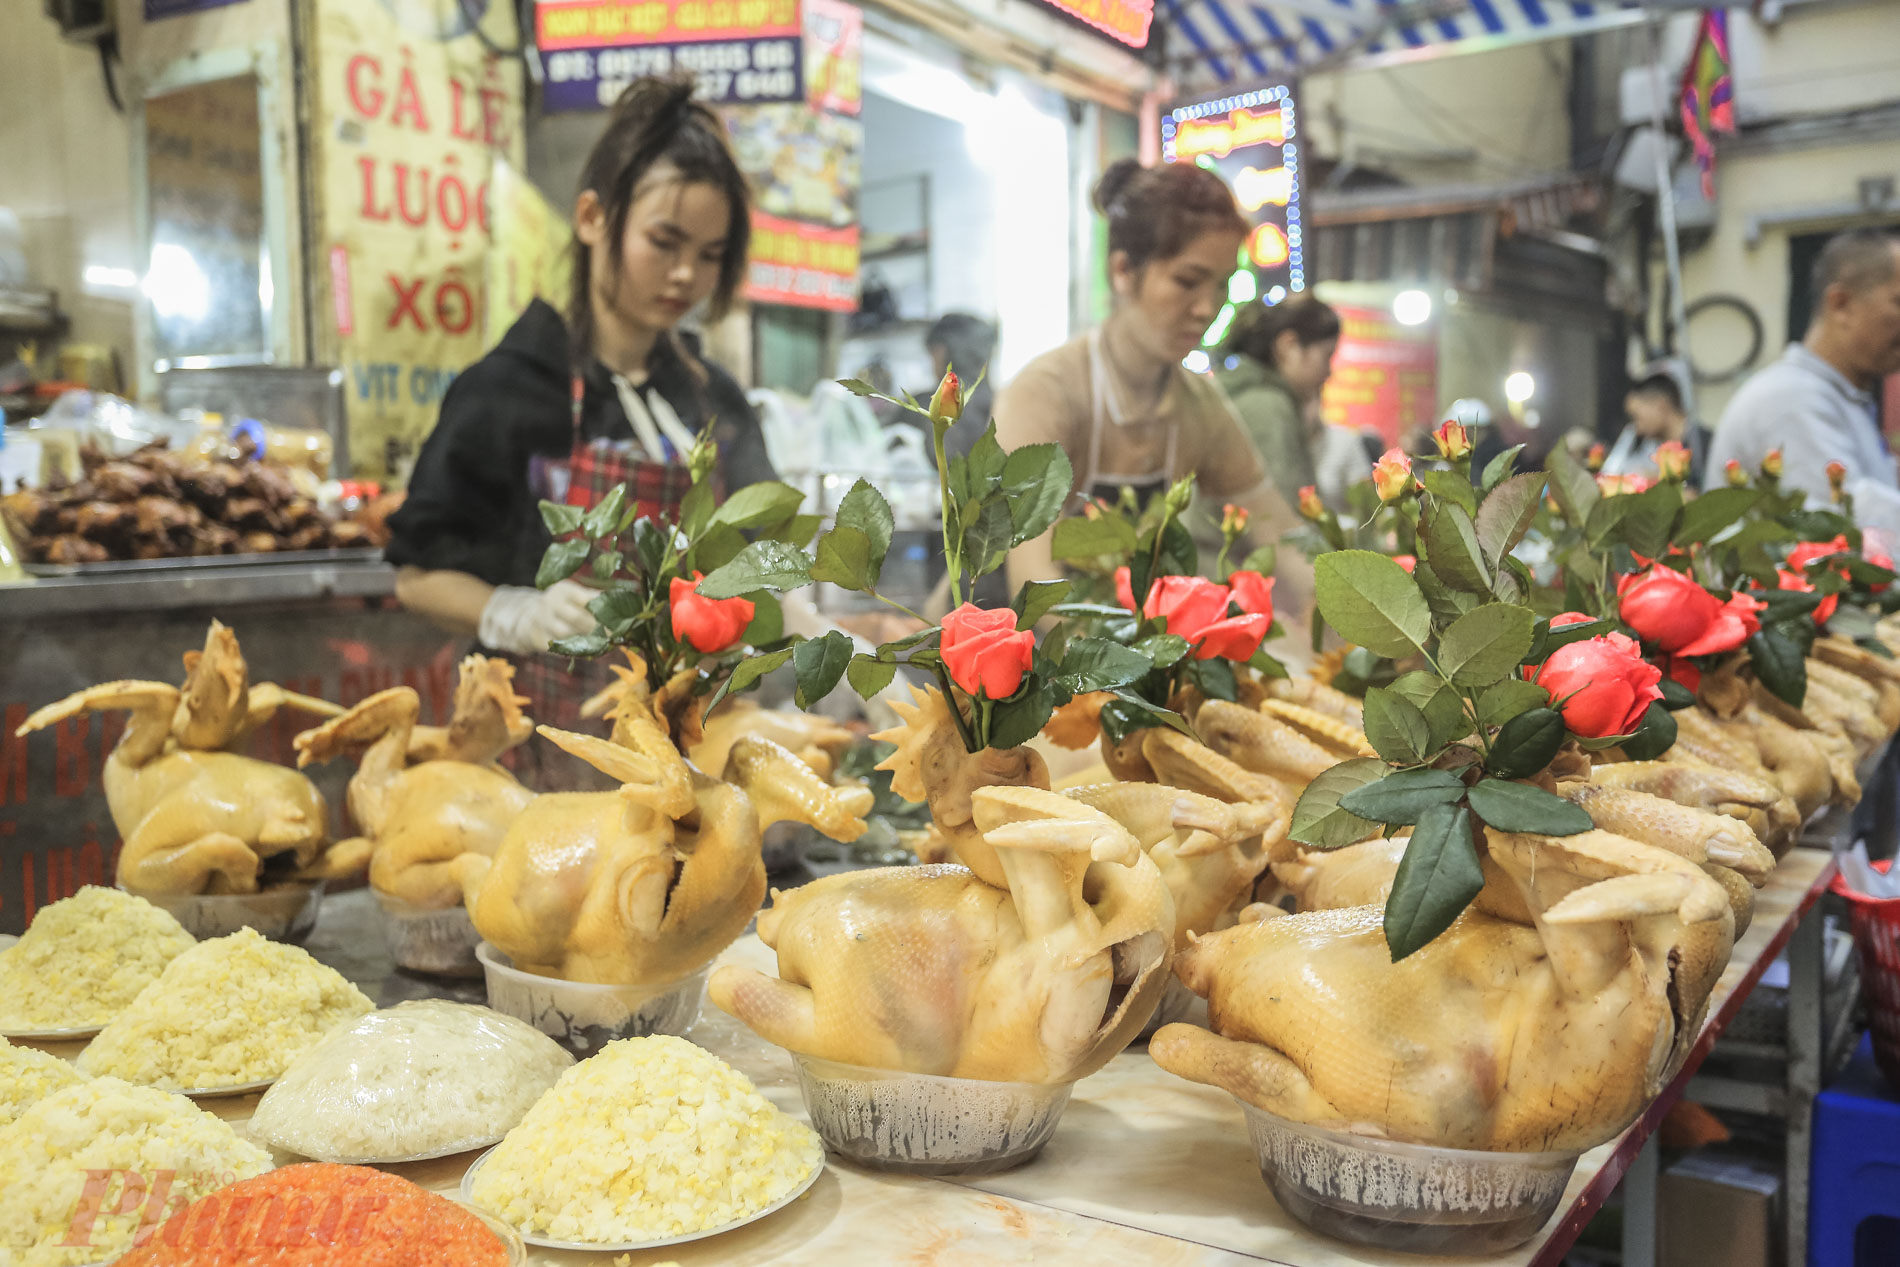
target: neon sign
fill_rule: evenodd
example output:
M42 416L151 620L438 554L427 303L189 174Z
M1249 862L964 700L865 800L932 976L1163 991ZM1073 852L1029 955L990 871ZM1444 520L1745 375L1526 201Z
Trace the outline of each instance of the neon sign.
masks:
M1194 158L1205 155L1223 159L1235 151L1257 145L1281 145L1287 139L1288 129L1284 111L1277 107L1270 110L1235 109L1222 118L1187 120L1178 125L1173 139L1176 158Z
M1051 5L1077 18L1117 41L1135 48L1147 46L1153 13L1153 0L1047 0Z

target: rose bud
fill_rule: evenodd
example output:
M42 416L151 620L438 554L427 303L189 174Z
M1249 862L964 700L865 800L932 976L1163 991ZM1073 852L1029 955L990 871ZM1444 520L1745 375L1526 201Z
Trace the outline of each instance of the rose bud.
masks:
M1781 449L1777 448L1769 451L1764 457L1761 464L1761 474L1770 479L1779 479L1783 472L1783 455Z
M1298 494L1298 508L1301 515L1310 521L1318 521L1326 517L1326 509L1314 486L1308 485L1300 488Z
M929 418L940 433L960 417L962 409L959 380L953 369L946 369L944 376L928 405Z
M1637 642L1623 635L1614 633L1560 646L1530 678L1548 690L1568 729L1579 736L1597 738L1634 733L1651 703L1661 699L1661 670L1643 659Z
M1470 455L1472 448L1469 432L1457 419L1446 419L1433 434L1440 456L1448 461L1458 461Z
M1728 459L1725 464L1725 476L1727 484L1732 487L1745 487L1748 482L1748 477L1738 459Z
M1606 447L1601 442L1591 445L1586 456L1586 468L1593 473L1601 471L1606 459Z
M705 577L696 571L690 581L682 577L672 577L669 586L669 602L672 633L677 640L686 643L702 654L711 654L726 650L738 643L755 615L755 603L743 597L715 600L697 594L695 587Z
M1414 483L1410 458L1396 446L1387 450L1375 465L1373 475L1375 487L1382 502L1389 503L1397 500L1410 490Z
M1017 614L1009 609L985 610L967 602L941 619L941 657L952 681L969 695L998 701L1015 694L1034 660L1034 634L1029 630L1016 631Z
M1847 475L1847 470L1844 464L1838 460L1829 462L1825 469L1830 488L1838 500L1844 488Z
M1686 479L1690 469L1691 455L1687 447L1677 441L1669 441L1659 446L1654 459L1662 479L1674 482L1680 482Z

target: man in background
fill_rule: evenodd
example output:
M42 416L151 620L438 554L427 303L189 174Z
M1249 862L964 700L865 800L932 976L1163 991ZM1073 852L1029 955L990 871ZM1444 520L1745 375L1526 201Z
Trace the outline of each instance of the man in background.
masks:
M1832 237L1817 259L1813 277L1814 312L1803 340L1745 382L1725 410L1710 448L1709 469L1717 478L1732 458L1753 476L1770 449L1782 450L1784 486L1805 492L1810 505L1825 505L1830 497L1825 467L1831 462L1843 462L1860 523L1879 537L1880 548L1890 551L1900 543L1900 478L1878 424L1875 393L1882 378L1900 368L1900 238L1878 230L1855 230Z
M1606 457L1603 473L1611 475L1640 475L1654 480L1658 474L1654 459L1660 445L1672 441L1684 444L1691 454L1689 482L1692 487L1703 487L1703 472L1711 437L1708 427L1690 421L1685 410L1682 390L1675 376L1665 368L1656 365L1630 387L1623 401L1627 422Z

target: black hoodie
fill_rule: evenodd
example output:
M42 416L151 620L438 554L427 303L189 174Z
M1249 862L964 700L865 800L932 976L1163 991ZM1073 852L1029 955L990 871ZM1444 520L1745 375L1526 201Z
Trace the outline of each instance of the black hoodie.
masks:
M438 421L418 456L403 506L389 520L392 538L384 554L394 564L466 572L494 585L531 585L550 537L538 513L538 497L528 483L531 457L565 458L572 449L570 342L565 322L550 305L535 299L494 349L457 376L443 399ZM725 489L776 478L758 420L735 379L707 361L690 364L670 337L656 342L643 392L658 392L695 433L712 416ZM633 433L607 369L596 361L585 376L580 426L586 439L630 439ZM680 335L690 356L699 357L690 335Z

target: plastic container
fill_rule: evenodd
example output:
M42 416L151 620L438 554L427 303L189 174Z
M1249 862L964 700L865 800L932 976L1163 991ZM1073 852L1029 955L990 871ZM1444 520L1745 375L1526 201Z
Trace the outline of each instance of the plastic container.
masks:
M1861 993L1867 1008L1875 1062L1890 1086L1900 1089L1900 899L1871 897L1854 889L1837 873L1829 888L1845 901L1861 970ZM1885 859L1871 864L1878 870L1885 872L1891 864Z
M1070 1098L1073 1083L1042 1084L964 1079L863 1067L792 1053L810 1122L832 1153L869 1168L919 1175L981 1175L1006 1170L1033 1160L1051 1137Z
M186 930L201 941L229 935L249 926L268 939L299 945L305 941L316 922L323 895L322 883L282 885L247 894L214 894L192 895L139 893L135 894L169 912Z
M515 969L507 956L483 940L475 952L485 974L489 1007L528 1022L581 1058L615 1040L658 1034L684 1036L697 1019L709 969L703 969L684 980L666 985L618 985L572 982Z
M1440 1148L1363 1136L1287 1121L1240 1100L1261 1171L1276 1200L1288 1214L1316 1231L1345 1241L1414 1253L1466 1256L1503 1252L1534 1237L1558 1206L1581 1152L1514 1153Z
M372 889L381 910L384 941L396 965L406 971L460 978L482 977L484 971L474 952L482 940L464 906L459 903L445 908L421 908Z

